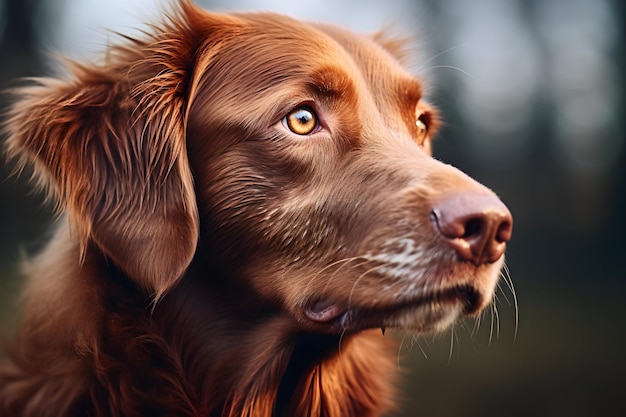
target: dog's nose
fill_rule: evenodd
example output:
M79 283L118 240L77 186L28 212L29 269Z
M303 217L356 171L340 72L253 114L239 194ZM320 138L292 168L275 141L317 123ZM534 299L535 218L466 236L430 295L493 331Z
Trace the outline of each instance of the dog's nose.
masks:
M510 211L495 195L460 193L443 199L431 212L431 219L435 228L444 238L447 244L453 248L461 258L473 262L476 266L497 261L504 253L506 246L511 237L513 220Z

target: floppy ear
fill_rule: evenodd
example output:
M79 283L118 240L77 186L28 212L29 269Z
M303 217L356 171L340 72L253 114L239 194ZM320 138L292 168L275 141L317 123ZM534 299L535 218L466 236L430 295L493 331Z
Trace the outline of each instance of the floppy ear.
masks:
M10 156L34 165L34 178L56 197L60 208L67 211L72 226L79 234L83 254L93 244L140 286L159 298L181 278L195 253L197 243L199 223L191 173L186 152L186 112L193 69L193 48L184 44L184 38L167 40L173 36L171 31L168 36L157 36L146 41L129 40L126 46L110 50L105 64L89 66L70 64L72 79L68 81L37 79L37 85L16 89L17 100L10 111L6 127L8 132L7 149Z

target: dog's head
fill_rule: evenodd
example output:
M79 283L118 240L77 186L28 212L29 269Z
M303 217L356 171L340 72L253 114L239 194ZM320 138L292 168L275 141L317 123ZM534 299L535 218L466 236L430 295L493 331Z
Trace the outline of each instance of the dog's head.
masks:
M34 163L36 176L53 190L78 232L85 250L95 246L142 288L160 297L181 279L194 256L207 259L216 275L206 280L234 280L251 287L265 303L275 305L295 318L306 329L335 332L385 326L425 330L441 328L464 313L476 313L491 301L512 223L509 212L493 193L456 169L431 158L430 143L437 125L436 111L424 101L422 85L399 64L396 43L379 37L359 36L335 27L305 23L273 14L211 15L183 1L178 11L150 37L110 48L105 64L88 66L72 65L73 77L68 81L40 81L40 86L21 89L8 123L10 154Z

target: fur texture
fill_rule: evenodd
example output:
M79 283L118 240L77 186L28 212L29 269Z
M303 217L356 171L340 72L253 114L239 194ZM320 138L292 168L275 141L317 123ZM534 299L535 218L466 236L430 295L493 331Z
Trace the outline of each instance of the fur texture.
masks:
M461 258L433 226L433 206L459 192L493 197L493 193L457 170L430 157L430 141L437 124L436 112L422 98L422 85L400 66L401 44L385 36L363 37L333 26L305 23L273 14L210 14L183 0L160 24L153 25L142 39L129 39L109 47L102 63L70 63L67 79L41 79L16 91L6 124L8 157L32 166L35 180L58 204L60 218L49 246L25 267L24 315L7 360L0 364L0 415L4 417L123 416L214 416L233 417L318 416L322 417L377 416L396 405L397 352L392 339L381 335L380 328L393 327L420 332L442 329L461 316L479 311L490 302L503 260L473 263ZM289 124L295 108L305 111L293 119L297 124L312 116L315 128L305 134L295 133Z

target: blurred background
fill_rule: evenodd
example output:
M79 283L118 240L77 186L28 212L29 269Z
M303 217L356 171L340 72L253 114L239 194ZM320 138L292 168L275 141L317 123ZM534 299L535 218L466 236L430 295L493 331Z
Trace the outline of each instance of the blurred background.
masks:
M507 263L516 292L501 284L495 311L485 313L478 328L472 320L436 337L397 336L403 341L398 356L399 366L406 368L400 416L626 416L625 298L626 218L625 96L625 3L618 0L390 0L289 2L276 0L198 0L201 5L214 10L248 9L277 11L301 18L334 22L360 32L372 32L387 26L398 34L417 34L413 72L430 83L429 97L443 111L445 126L435 144L435 156L460 168L495 190L508 205L515 217L514 237L507 251ZM108 29L133 34L140 25L158 15L159 0L0 0L0 89L12 86L19 77L55 74L54 53L59 52L79 59L93 57L112 37ZM7 178L9 167L0 164L0 331L10 331L15 322L13 304L19 286L18 259L40 248L51 221L50 208L21 180ZM8 98L2 95L0 105L4 108Z

